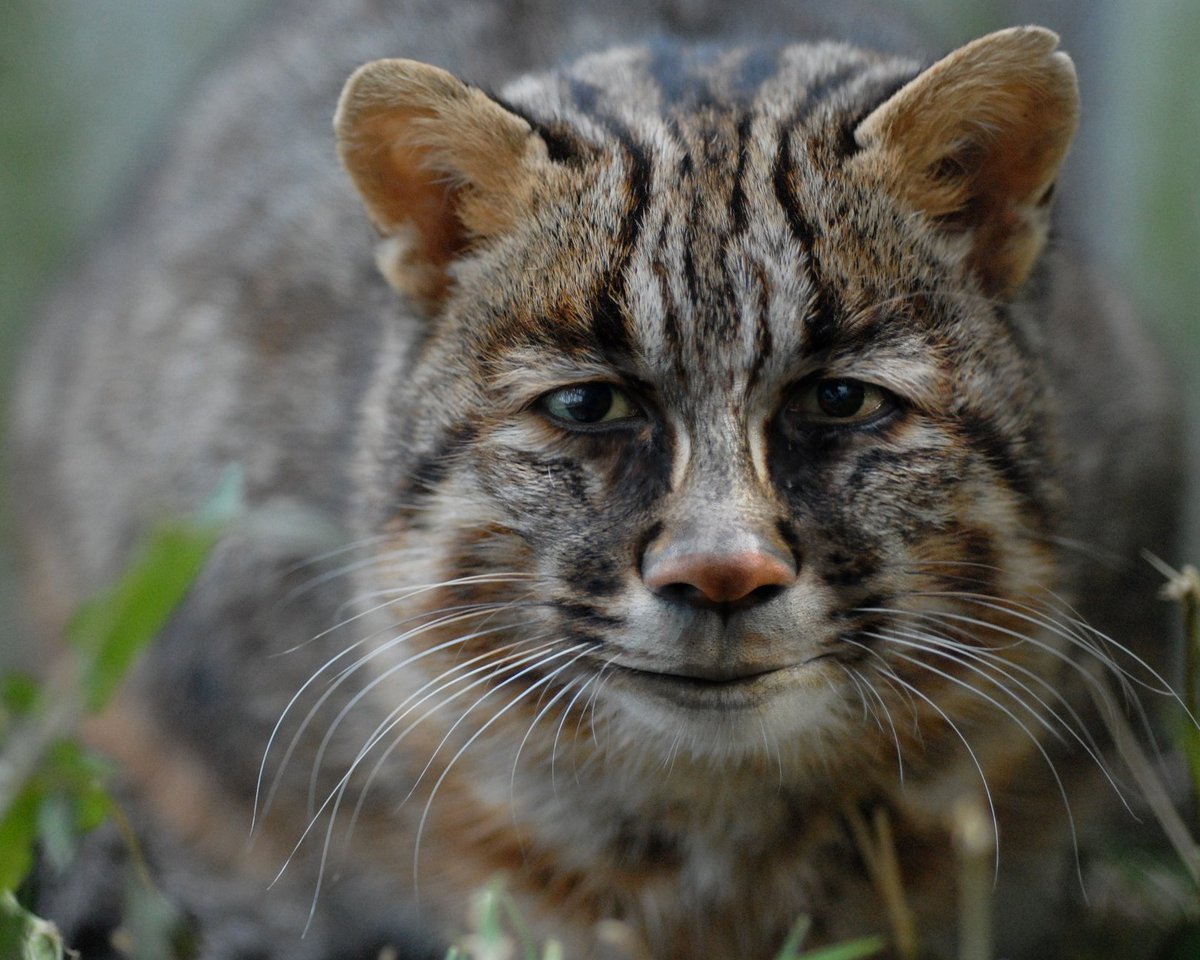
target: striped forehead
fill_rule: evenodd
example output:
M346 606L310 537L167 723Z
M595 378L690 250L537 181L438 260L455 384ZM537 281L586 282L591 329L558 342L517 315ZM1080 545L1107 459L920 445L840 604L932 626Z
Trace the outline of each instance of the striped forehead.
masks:
M614 51L580 60L566 73L511 88L509 97L537 104L534 112L602 147L623 180L611 195L627 206L616 246L623 251L616 270L614 307L625 317L623 332L648 377L662 382L681 370L705 375L706 384L745 389L789 375L797 357L819 349L830 322L831 303L823 292L814 247L819 223L828 213L815 206L827 192L814 141L844 138L847 124L913 74L916 67L835 43L735 50L663 45Z

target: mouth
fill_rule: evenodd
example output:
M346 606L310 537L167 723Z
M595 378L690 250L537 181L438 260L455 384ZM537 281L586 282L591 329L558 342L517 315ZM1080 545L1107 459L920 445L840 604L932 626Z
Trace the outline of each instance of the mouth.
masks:
M804 665L798 663L762 668L749 668L725 670L695 668L680 672L662 672L613 663L612 667L630 684L653 695L661 696L683 706L722 709L751 706L768 697L783 687L791 685L796 674Z

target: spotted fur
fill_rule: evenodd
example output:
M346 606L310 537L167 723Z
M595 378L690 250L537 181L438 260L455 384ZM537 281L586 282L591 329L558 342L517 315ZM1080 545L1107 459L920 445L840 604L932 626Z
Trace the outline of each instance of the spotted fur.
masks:
M570 956L591 956L604 921L623 922L649 957L769 957L801 916L812 919L812 943L892 931L855 824L885 818L895 835L901 873L922 943L935 953L953 950L953 811L967 798L998 828L998 896L1005 955L1042 956L1081 881L1074 879L1084 824L1120 801L1090 691L1133 680L1158 686L1162 660L1147 591L1126 568L1081 554L1079 541L1129 560L1142 548L1167 551L1174 489L1169 402L1157 362L1105 290L1046 244L1049 195L1075 122L1074 77L1048 31L1025 27L989 36L932 63L835 41L716 43L662 39L586 55L488 91L414 61L379 61L366 66L347 85L336 120L341 157L380 235L376 261L404 298L397 309L364 277L366 255L307 296L287 277L321 271L304 238L291 251L283 281L258 267L231 289L247 311L219 307L221 278L181 315L212 357L185 360L185 336L164 348L176 353L171 395L224 349L207 341L206 309L237 371L237 386L195 384L191 402L226 412L242 398L281 408L231 436L209 428L207 473L228 459L247 465L251 499L278 512L280 495L296 496L351 539L320 567L295 564L338 536L288 513L240 530L219 553L134 684L94 735L116 753L174 754L169 784L140 764L152 828L202 863L196 877L240 875L244 887L283 869L281 883L255 907L291 917L310 908L311 953L447 942L462 926L469 894L502 873L537 934L562 940ZM95 500L94 472L122 449L119 430L83 465L50 451L52 482L77 495L42 537L45 552L92 521L66 521ZM548 405L564 388L605 386L629 402L614 422L572 424ZM822 382L865 383L879 400L872 416L814 416L810 391ZM111 568L142 511L118 507L73 580ZM231 955L194 882L174 876L175 892L209 929L205 956ZM322 360L323 346L368 330L367 309L394 315L381 332L330 348L338 372L318 372L302 388L284 383ZM21 414L30 463L48 434L35 374ZM284 308L325 313L309 344L290 342ZM95 346L82 364L99 397L112 390L113 360ZM152 476L172 441L141 446L135 472ZM259 840L251 855L229 842L253 812ZM149 285L133 314L185 294ZM136 322L113 350L140 351ZM332 424L309 446L308 416Z

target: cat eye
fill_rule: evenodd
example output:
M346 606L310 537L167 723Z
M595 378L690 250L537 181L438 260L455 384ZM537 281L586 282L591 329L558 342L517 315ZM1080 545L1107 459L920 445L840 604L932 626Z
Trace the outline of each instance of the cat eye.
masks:
M639 409L623 390L608 383L584 383L561 388L546 395L539 401L541 409L555 419L568 425L581 426L593 426L628 420L638 415Z
M820 378L804 384L789 404L789 411L811 424L832 425L861 425L880 418L895 408L896 402L890 393L875 385L849 378Z

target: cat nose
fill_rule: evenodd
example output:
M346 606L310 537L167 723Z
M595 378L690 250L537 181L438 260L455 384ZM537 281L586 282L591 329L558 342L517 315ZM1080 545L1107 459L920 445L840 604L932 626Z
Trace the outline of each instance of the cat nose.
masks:
M701 608L739 608L767 601L793 583L797 576L797 567L790 551L764 537L742 536L726 547L697 543L685 537L656 542L647 549L643 557L641 578L648 588L661 598Z

